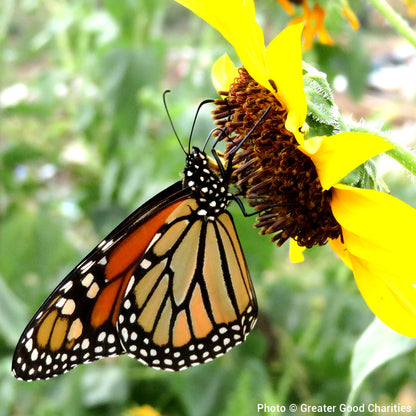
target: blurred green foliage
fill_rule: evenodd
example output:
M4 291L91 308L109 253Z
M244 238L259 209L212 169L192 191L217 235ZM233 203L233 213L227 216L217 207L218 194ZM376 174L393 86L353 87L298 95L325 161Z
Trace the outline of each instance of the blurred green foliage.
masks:
M351 274L327 247L310 250L305 263L296 266L289 262L286 248L277 249L252 228L252 220L243 217L237 208L232 208L258 296L260 315L258 325L246 342L219 360L176 374L152 370L127 357L102 360L50 381L26 383L15 380L10 371L11 359L16 342L29 319L49 293L75 264L126 215L151 196L179 178L184 162L184 156L173 134L162 105L162 91L167 87L173 91L168 97L169 109L181 138L186 143L197 104L215 93L210 83L210 64L225 51L233 52L217 33L174 2L165 0L104 0L72 2L68 0L2 0L0 7L1 82L0 194L0 415L32 416L65 415L121 415L137 405L149 404L166 416L252 415L257 413L257 403L287 405L291 403L326 404L344 403L350 391L349 368L354 343L373 318L360 295ZM407 355L389 363L364 382L357 397L364 402L390 403L396 399L403 386L415 384L416 373ZM348 56L347 49L354 52L357 63L347 60L351 65L367 68L368 64L354 37L347 47L316 47L309 56L319 57L320 69L334 75ZM263 27L271 27L273 35L283 27L286 17L272 1L258 5ZM193 141L201 145L212 127L208 108L199 117ZM357 95L362 87L359 78L352 92Z

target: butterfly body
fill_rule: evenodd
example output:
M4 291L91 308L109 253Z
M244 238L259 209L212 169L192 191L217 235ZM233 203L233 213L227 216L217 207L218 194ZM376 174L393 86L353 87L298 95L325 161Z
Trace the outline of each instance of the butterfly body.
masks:
M193 147L192 152L187 157L187 163L184 172L184 188L189 187L196 199L198 207L198 215L203 216L209 220L214 220L216 216L227 208L232 199L232 195L228 190L228 184L224 184L224 179L212 171L209 167L208 157L196 147Z
M228 179L220 176L210 169L207 156L195 146L187 155L183 181L176 182L133 212L72 270L41 306L24 331L16 348L12 368L16 377L27 381L50 378L68 371L78 365L102 358L126 353L152 368L176 371L212 360L243 341L254 325L257 313L257 305L254 291L232 218L227 209L232 197L228 190Z

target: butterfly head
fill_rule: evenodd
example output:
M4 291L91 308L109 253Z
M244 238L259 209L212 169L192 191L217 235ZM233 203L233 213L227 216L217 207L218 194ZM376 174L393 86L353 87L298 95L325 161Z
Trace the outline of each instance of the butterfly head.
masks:
M207 155L197 147L193 147L191 151L187 156L186 165L184 172L184 186L190 188L198 204L198 214L208 219L214 218L223 212L227 207L231 200L231 195L228 191L228 185L221 176L217 175L210 167Z

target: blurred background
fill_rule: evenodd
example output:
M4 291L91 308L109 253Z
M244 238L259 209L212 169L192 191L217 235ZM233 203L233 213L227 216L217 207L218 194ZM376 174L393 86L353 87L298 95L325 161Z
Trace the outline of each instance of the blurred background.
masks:
M15 380L10 371L13 350L27 322L55 286L123 218L157 192L179 179L185 159L169 124L162 102L162 91L169 87L168 106L180 138L186 143L197 105L204 99L216 96L210 81L210 66L225 51L235 58L233 50L217 32L171 0L102 0L98 1L40 0L2 0L0 11L0 415L29 416L65 415L188 416L257 415L257 403L287 405L291 403L334 404L345 403L350 390L350 361L355 342L374 318L359 294L352 275L327 246L308 250L304 264L290 264L287 247L277 248L253 228L253 218L244 218L237 206L231 207L258 297L260 312L259 322L245 343L215 361L177 374L155 371L127 357L107 359L83 366L53 380L28 383ZM416 51L398 36L366 1L349 2L362 23L359 31L354 32L347 21L328 11L326 27L336 43L332 46L315 43L303 58L327 74L342 112L358 121L363 117L391 133L393 138L405 146L414 146L416 137ZM357 395L357 402L388 404L398 402L416 407L416 371L414 351L383 365L366 380ZM414 186L408 174L397 164L386 157L379 159L380 171L393 193L415 207ZM292 19L274 0L255 1L260 25L264 28L268 42ZM193 144L201 146L212 127L208 105L198 119ZM402 1L390 2L415 26L415 17Z

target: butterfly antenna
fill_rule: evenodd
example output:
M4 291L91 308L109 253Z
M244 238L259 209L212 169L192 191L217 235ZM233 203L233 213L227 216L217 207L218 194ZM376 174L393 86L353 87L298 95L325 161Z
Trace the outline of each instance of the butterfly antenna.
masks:
M208 103L212 103L215 101L212 99L206 99L200 103L196 111L194 119L192 125L189 137L188 148L188 152L190 152L190 148L191 142L192 137L196 123L197 118L200 111L203 106ZM205 143L203 151L204 150L206 145Z
M187 152L182 144L180 139L178 135L174 125L169 111L168 108L166 100L166 95L171 92L170 90L166 89L163 93L163 101L165 109L166 112L172 129L179 144L185 154L188 155L189 152Z
M225 177L229 179L231 177L232 169L233 169L232 162L235 155L240 148L243 144L252 134L257 127L264 119L272 107L270 105L264 112L262 115L257 121L246 135L240 142L232 151L228 156L227 167L225 173Z
M229 157L229 160L233 161L232 160L236 153L244 143L252 134L257 127L263 120L271 109L271 106L269 106L246 135L235 148L234 148Z
M212 147L215 148L215 147L219 141L223 140L224 136L226 136L226 134L223 128L219 127L215 127L217 128L212 129L208 135L204 143L202 150L205 152L206 147L209 141L214 135L215 132L219 132L218 133L215 137L215 141Z

